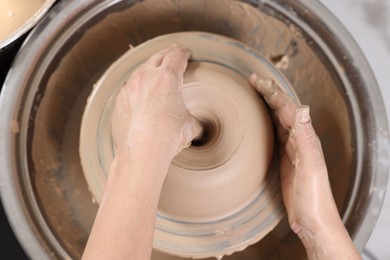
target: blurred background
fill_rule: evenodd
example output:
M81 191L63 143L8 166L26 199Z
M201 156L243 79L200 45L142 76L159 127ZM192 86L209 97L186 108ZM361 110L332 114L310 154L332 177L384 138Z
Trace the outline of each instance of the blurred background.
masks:
M365 55L375 75L381 90L383 99L386 106L388 120L390 121L390 30L390 0L320 0L341 22L353 36ZM390 181L387 186L387 192L383 206L378 221L369 241L366 246L363 257L366 259L390 259L390 249L388 240L390 232Z

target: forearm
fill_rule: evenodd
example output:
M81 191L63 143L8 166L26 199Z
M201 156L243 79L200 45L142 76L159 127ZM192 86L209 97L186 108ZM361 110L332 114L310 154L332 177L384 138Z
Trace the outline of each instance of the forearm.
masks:
M339 217L338 213L334 213L338 215L332 218L330 222L321 223L320 227L315 234L302 229L298 231L297 229L297 234L301 240L305 247L308 257L308 259L313 260L342 259L361 259L359 253L356 249L344 225Z
M98 212L83 258L88 259L150 259L157 207L162 186L170 163L169 158L165 158L160 155L154 155L154 149L132 154L128 151L119 153L112 164L109 175L103 199Z
M323 234L318 234L314 241L315 246L312 255L311 259L361 259L359 252L356 249L346 229L341 221L338 224L330 228L325 229L320 232Z

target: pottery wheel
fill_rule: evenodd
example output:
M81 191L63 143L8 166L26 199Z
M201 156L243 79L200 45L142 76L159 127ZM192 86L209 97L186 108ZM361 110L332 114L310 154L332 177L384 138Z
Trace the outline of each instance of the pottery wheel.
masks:
M109 68L96 84L88 102L83 116L80 137L80 153L84 174L94 199L100 203L109 170L115 151L111 136L110 121L115 97L131 73L156 52L175 43L191 49L194 53L184 76L183 96L189 111L203 124L204 130L202 137L175 157L171 165L161 195L155 229L154 248L175 255L197 258L226 255L241 250L258 241L276 226L283 214L283 205L281 201L277 158L274 146L275 142L272 125L268 111L263 101L250 85L248 80L251 73L255 72L262 76L272 78L281 86L291 92L289 85L273 66L257 53L241 43L225 37L201 32L187 32L160 36L128 51Z

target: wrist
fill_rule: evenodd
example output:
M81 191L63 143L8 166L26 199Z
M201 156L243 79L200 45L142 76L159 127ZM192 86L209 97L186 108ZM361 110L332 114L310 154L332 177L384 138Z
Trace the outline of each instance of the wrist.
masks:
M145 133L141 135L132 135L128 137L128 142L124 145L123 150L127 153L132 152L133 156L142 157L150 157L152 156L158 160L169 160L169 162L175 157L178 149L179 143L179 139L176 135L174 136L167 136L158 132L157 132L152 135Z
M145 172L152 174L157 173L165 178L167 172L172 159L172 158L168 153L164 153L161 149L147 147L145 146L131 148L124 146L117 150L112 164L115 169L111 169L110 172L140 172L137 170L141 169Z
M299 237L305 248L309 259L361 259L359 254L354 245L343 223L340 218L339 218L330 222L323 221L319 226L315 233L311 231L303 228L297 224L292 226L292 228Z
M144 164L148 161L148 165L169 165L173 157L172 157L168 151L155 146L139 146L135 147L123 147L116 152L115 159L119 162L123 163L124 162L130 162L137 165L140 164Z

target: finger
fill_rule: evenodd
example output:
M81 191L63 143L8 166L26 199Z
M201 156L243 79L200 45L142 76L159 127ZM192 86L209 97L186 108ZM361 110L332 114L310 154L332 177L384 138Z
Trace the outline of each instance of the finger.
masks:
M173 45L160 51L151 56L150 58L135 70L129 77L129 79L133 78L138 79L142 81L142 80L149 70L151 68L156 68L160 66L161 65L164 58L172 49L177 48L177 45ZM129 82L130 80L126 81Z
M295 218L295 212L293 208L293 202L292 204L293 194L293 186L295 170L294 166L292 165L288 155L284 152L283 151L281 155L280 170L281 183L282 191L282 195L285 206L288 213L289 220L290 224Z
M198 121L200 120L195 119L196 121L193 126L192 136L191 140L197 139L201 137L204 129L203 128L202 124Z
M293 125L294 120L295 116L295 112L297 108L297 106L291 98L276 84L274 80L270 79L264 79L253 73L250 78L251 83L255 88L264 98L267 103L275 112L276 118L279 124L285 129L290 129Z
M201 127L199 122L188 111L185 117L186 122L184 123L183 128L181 132L181 140L179 150L176 152L178 153L183 149L188 147L190 146L192 141L196 136L200 134L201 130L201 129L197 127Z
M175 45L173 45L160 51L151 56L147 62L146 61L145 66L159 67L161 65L164 58L166 54L174 48L178 46Z
M161 65L161 67L169 71L175 76L182 76L187 68L188 60L191 57L192 53L189 49L180 47L174 47L168 51L165 55Z
M289 161L294 167L297 163L298 157L296 145L296 141L294 136L292 132L294 131L290 131L287 142L286 142L284 147L284 151L289 160Z
M327 173L325 161L321 146L319 139L316 134L311 122L309 107L307 106L303 106L297 110L296 115L293 132L298 160L295 165L300 168L302 173L316 173Z

